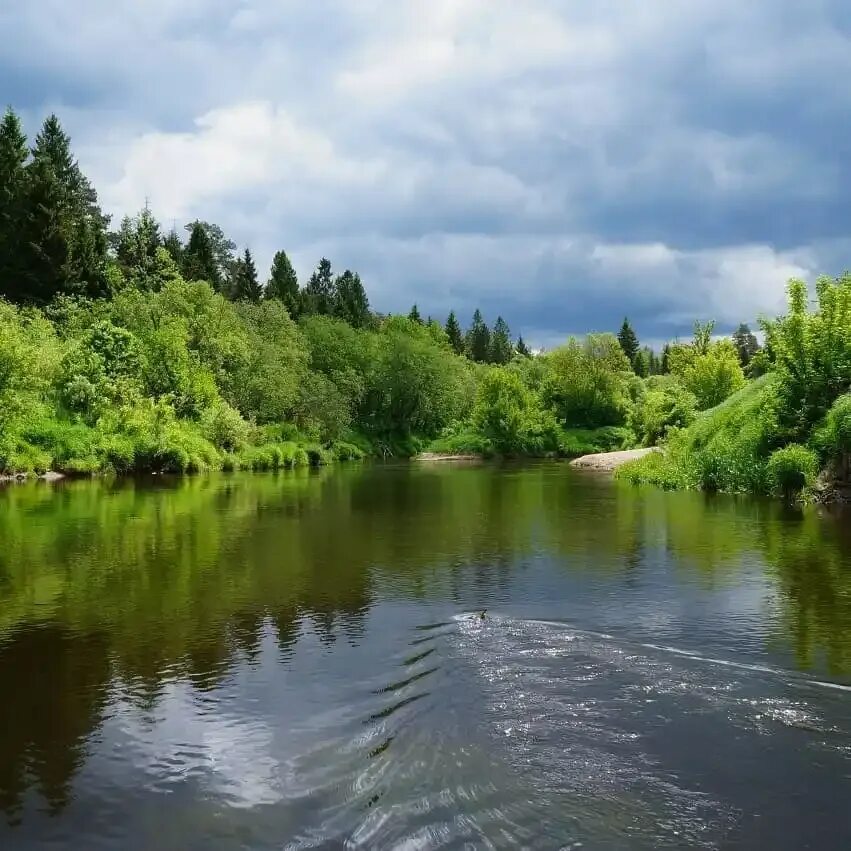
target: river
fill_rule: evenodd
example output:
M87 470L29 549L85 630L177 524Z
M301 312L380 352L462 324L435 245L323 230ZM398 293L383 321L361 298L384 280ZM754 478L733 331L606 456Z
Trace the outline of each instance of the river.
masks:
M171 849L692 848L841 849L851 841L851 515L756 500L636 489L556 463L521 465L366 465L284 474L16 485L0 489L0 848Z

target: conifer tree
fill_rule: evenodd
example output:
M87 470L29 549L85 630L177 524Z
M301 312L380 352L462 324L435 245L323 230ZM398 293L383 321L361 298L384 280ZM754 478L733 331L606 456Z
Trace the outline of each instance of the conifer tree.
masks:
M298 318L301 306L298 281L296 273L285 251L278 251L274 256L270 273L270 277L266 287L265 297L282 301L293 319Z
M522 337L522 335L520 335L517 340L516 349L517 354L523 357L531 357L531 352Z
M333 311L334 315L356 328L363 328L368 325L370 316L369 305L365 290L358 274L347 270L336 279Z
M182 263L183 276L190 281L207 281L217 292L221 292L223 288L223 280L213 251L213 247L207 231L201 222L195 222L192 227L188 243L183 252Z
M626 316L620 330L617 335L621 348L632 365L639 350L639 341Z
M331 264L328 259L322 258L303 291L303 309L305 313L312 314L331 315L335 299L335 290Z
M157 251L163 244L160 227L147 205L133 218L125 216L114 241L116 258L122 270L129 280L138 286L150 286L157 263Z
M454 311L451 311L447 319L445 330L447 337L452 348L456 354L463 354L465 350L465 345L462 332Z
M244 254L237 262L234 273L233 294L233 299L237 301L247 301L259 304L263 294L263 289L259 282L256 267L250 251L247 247Z
M503 318L499 315L490 336L490 341L488 361L491 363L503 365L509 362L513 353L513 349L510 337L510 330Z
M101 297L109 294L106 266L107 241L106 232L107 219L98 208L96 192L80 170L71 152L70 140L54 114L45 121L32 149L32 159L26 167L24 206L21 228L23 300L44 303L60 293L84 294L90 297Z
M182 268L183 262L184 246L175 228L172 229L164 240L163 245L172 259L179 268Z
M659 366L660 374L666 375L670 373L670 367L669 358L671 349L670 344L666 343L663 347Z
M480 310L476 309L474 313L471 325L466 336L466 348L468 357L477 362L487 362L490 354L490 332L482 317Z
M409 313L407 318L412 321L417 323L422 324L422 320L416 302L412 307Z
M635 356L632 363L633 370L638 377L645 378L650 374L650 361L649 354L650 350L647 348L643 348L638 351Z
M7 109L0 124L0 295L14 301L21 301L21 226L24 207L25 175L25 165L28 155L26 140L18 117L11 109Z
M741 365L744 368L748 367L753 358L760 350L760 346L756 337L751 331L747 324L741 323L732 336L733 342L738 354Z

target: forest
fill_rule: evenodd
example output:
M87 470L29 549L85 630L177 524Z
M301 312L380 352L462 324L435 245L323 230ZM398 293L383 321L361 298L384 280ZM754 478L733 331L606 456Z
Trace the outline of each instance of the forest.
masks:
M730 491L789 492L812 486L819 469L846 464L851 432L851 277L818 280L816 307L810 307L805 283L790 283L788 316L762 322L763 345L745 324L730 337L717 336L712 322L696 322L692 340L673 341L657 353L641 345L627 318L616 333L590 333L549 351L533 351L499 316L491 328L477 309L465 330L454 311L443 321L421 316L415 304L407 315L385 315L372 309L361 277L349 268L339 273L322 257L308 279L301 283L284 249L276 253L268 274L262 276L249 249L239 250L218 225L198 219L166 234L148 206L115 224L100 210L96 191L80 169L57 116L47 117L31 146L11 108L0 123L0 474L56 471L68 474L273 469L374 456L409 456L419 452L571 456L628 447L662 445L666 450L623 468L620 475L630 481Z

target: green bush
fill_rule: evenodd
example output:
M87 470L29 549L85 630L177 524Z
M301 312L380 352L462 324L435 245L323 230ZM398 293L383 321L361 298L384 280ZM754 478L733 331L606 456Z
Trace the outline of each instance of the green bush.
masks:
M558 451L561 456L570 458L584 455L621 450L634 445L635 435L629 428L623 427L608 426L595 429L585 429L577 428L560 430L558 437Z
M813 445L826 460L837 460L851 453L851 394L844 394L834 402L821 425L816 431L813 438Z
M666 438L672 428L684 428L692 424L697 416L698 401L694 394L688 390L675 378L668 376L658 376L648 379L646 390L636 401L629 418L629 425L635 433L640 444L644 446L653 446Z
M797 444L789 444L773 452L768 460L766 469L768 481L773 491L788 495L799 492L813 483L818 471L818 457L811 449Z

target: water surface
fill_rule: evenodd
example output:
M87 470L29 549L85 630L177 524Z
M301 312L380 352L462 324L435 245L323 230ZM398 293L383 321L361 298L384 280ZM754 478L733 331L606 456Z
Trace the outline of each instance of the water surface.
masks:
M752 500L632 489L558 464L526 466L362 466L306 473L14 486L0 492L0 848L238 849L382 848L845 848L851 845L851 530L847 515Z

